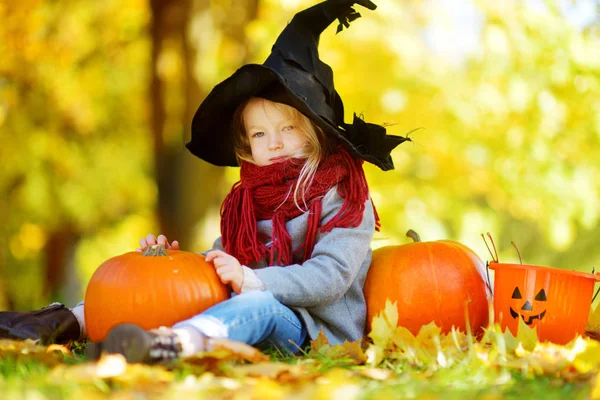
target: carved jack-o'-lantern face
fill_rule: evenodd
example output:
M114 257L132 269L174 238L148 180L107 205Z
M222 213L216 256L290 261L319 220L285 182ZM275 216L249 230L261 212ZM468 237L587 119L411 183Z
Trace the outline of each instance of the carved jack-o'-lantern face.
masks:
M523 297L518 287L515 287L512 296L514 308L510 306L510 313L513 318L516 319L520 316L527 325L531 325L534 321L543 319L546 313L545 303L547 299L545 290L541 289L536 295L533 301L527 299L523 304Z

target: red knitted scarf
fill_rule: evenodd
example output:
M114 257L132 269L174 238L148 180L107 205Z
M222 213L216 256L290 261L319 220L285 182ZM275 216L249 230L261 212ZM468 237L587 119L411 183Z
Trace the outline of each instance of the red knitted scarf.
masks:
M292 240L284 224L303 213L294 203L294 191L304 159L292 159L262 167L242 161L240 181L234 184L221 206L221 223L222 243L226 252L235 256L244 266L269 256L270 265L291 265L302 251L304 255L302 262L311 257L317 233L328 232L337 227L357 227L362 221L366 201L369 197L368 187L362 166L363 161L350 155L344 148L340 147L339 151L327 157L319 166L313 180L304 196L306 206L300 197L297 203L304 209L308 206L307 234L304 243L298 249L292 250ZM320 226L322 197L335 185L344 203L336 215L325 224ZM269 248L260 239L257 227L257 220L272 220L272 244ZM375 211L376 230L379 230L379 219Z

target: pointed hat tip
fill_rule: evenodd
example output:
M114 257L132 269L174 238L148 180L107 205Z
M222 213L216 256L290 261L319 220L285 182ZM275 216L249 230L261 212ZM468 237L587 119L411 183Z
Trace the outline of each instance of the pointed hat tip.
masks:
M336 31L336 34L340 33L344 28L349 28L351 22L361 17L361 14L355 10L352 6L353 4L357 4L362 6L370 10L374 10L378 7L374 3L369 0L361 0L357 1L351 1L349 2L351 6L348 8L346 12L338 17L339 24ZM335 0L327 0L330 1L337 1Z

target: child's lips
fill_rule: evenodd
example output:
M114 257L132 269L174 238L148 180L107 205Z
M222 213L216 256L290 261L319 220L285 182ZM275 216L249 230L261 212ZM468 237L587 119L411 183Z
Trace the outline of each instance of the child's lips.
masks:
M269 161L274 162L281 162L287 159L289 157L285 156L280 156L278 157L270 158Z

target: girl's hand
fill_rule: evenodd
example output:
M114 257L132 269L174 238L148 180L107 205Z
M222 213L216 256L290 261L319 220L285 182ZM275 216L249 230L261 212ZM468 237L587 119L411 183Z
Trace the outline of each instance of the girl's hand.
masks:
M157 239L153 234L149 234L144 238L140 239L139 244L140 242L140 248L137 248L136 251L140 252L148 246L161 245L165 247L165 249L179 250L179 244L177 240L174 240L170 245L165 235L160 234Z
M243 268L237 259L223 251L219 250L212 250L206 253L206 262L213 262L217 273L224 284L231 284L232 288L236 294L240 294L243 283Z

